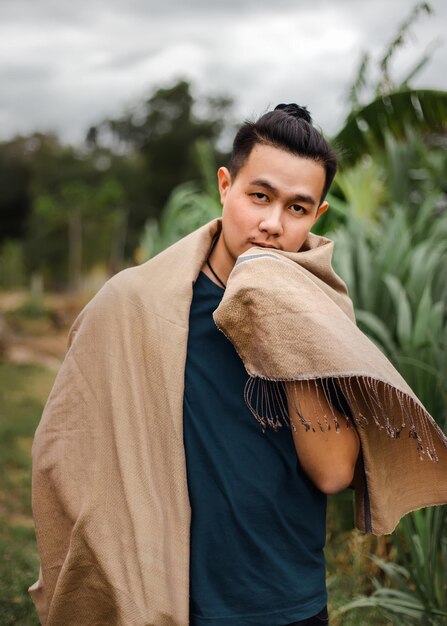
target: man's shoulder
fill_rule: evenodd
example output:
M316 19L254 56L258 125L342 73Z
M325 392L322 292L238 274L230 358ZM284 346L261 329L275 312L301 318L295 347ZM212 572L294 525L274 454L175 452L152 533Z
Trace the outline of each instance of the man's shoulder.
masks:
M168 290L171 285L177 285L181 286L183 282L195 280L209 249L212 237L219 227L219 220L212 221L177 241L144 263L121 271L107 281L106 285L117 294L125 298L132 296L138 298L149 290Z
M187 301L192 291L192 285L198 274L208 251L212 237L218 226L216 220L193 232L142 264L122 270L109 279L85 307L76 322L78 324L87 317L100 319L106 324L124 324L129 316L133 312L142 310L169 318L184 314L182 300Z

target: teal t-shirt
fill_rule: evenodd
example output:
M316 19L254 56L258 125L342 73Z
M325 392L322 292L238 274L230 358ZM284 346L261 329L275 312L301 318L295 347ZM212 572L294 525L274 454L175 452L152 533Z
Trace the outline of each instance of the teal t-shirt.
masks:
M301 470L290 429L285 426L277 432L268 429L264 432L245 404L244 389L248 376L231 342L216 328L212 315L225 292L201 272L194 286L190 317L184 393L184 440L186 453L188 486L192 511L190 555L190 626L280 626L315 615L326 603L324 547L326 526L326 498Z

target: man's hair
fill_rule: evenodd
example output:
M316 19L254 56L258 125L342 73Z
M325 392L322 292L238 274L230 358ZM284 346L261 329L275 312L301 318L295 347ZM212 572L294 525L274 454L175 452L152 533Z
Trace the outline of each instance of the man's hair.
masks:
M245 121L238 131L235 137L229 167L230 174L234 179L249 157L255 145L259 144L266 145L285 150L291 153L320 163L325 168L325 181L320 202L322 203L333 181L337 168L337 158L334 150L325 139L320 131L313 126L311 116L307 108L293 103L276 105L275 109L264 114L255 122Z

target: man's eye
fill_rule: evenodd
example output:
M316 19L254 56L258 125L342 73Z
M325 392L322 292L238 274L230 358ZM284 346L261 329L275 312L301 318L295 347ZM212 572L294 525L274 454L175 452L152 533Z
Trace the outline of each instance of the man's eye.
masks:
M292 212L304 214L305 213L307 213L306 209L300 205L291 205L291 208Z
M256 193L252 194L256 199L263 200L263 199L267 198L266 194L265 194L261 192L254 192Z

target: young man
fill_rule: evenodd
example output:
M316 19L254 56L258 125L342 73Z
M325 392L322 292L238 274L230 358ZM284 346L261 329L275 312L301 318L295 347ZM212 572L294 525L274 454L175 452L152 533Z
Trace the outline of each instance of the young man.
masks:
M223 210L221 232L193 288L186 367L184 426L189 487L192 509L191 544L191 624L198 626L209 624L275 626L292 623L324 623L326 599L323 547L325 540L325 493L334 493L345 488L352 482L359 446L356 432L344 423L338 433L334 429L307 434L293 430L298 460L294 449L291 431L261 433L244 400L244 390L248 375L235 349L214 323L213 314L223 296L225 285L238 257L254 246L297 253L306 240L312 226L329 206L324 198L335 171L335 156L318 131L313 127L306 111L293 104L266 114L255 124L245 124L236 136L231 164L218 170L218 181Z
M308 232L328 206L324 199L337 168L334 154L312 123L307 111L296 105L280 105L254 123L245 123L237 134L229 168L219 168L218 179L223 209L222 219L206 225L141 266L127 270L111 278L80 315L70 331L68 351L49 398L33 445L33 506L41 563L39 581L30 589L43 625L260 626L327 624L324 555L326 495L351 485L362 439L361 488L356 520L362 529L377 533L390 532L401 514L439 500L447 494L407 495L409 487L398 483L400 500L395 508L387 497L396 486L389 474L388 442L346 426L339 394L353 401L344 413L365 424L370 407L361 380L365 374L386 371L388 383L411 395L355 329L344 285L330 269L331 243ZM281 388L271 385L262 405L267 411L267 423L258 409L258 400L268 385L270 360L279 352ZM304 314L291 310L291 324L287 324L289 289L298 291ZM261 391L250 392L254 369L266 365L268 372L260 371ZM370 454L369 437L388 454L387 460ZM335 400L326 386L332 371L339 382ZM339 333L343 346L357 348L341 354L331 348ZM277 414L289 417L293 428L278 428ZM290 362L286 351L292 345L291 371L284 369ZM261 428L253 415L274 428ZM427 483L431 484L439 477L434 469ZM220 333L212 319L218 313ZM438 450L446 463L445 446ZM369 423L379 423L374 411ZM420 439L415 427L410 436ZM337 428L329 427L328 414ZM362 410L354 411L356 398ZM399 396L400 408L407 397Z

